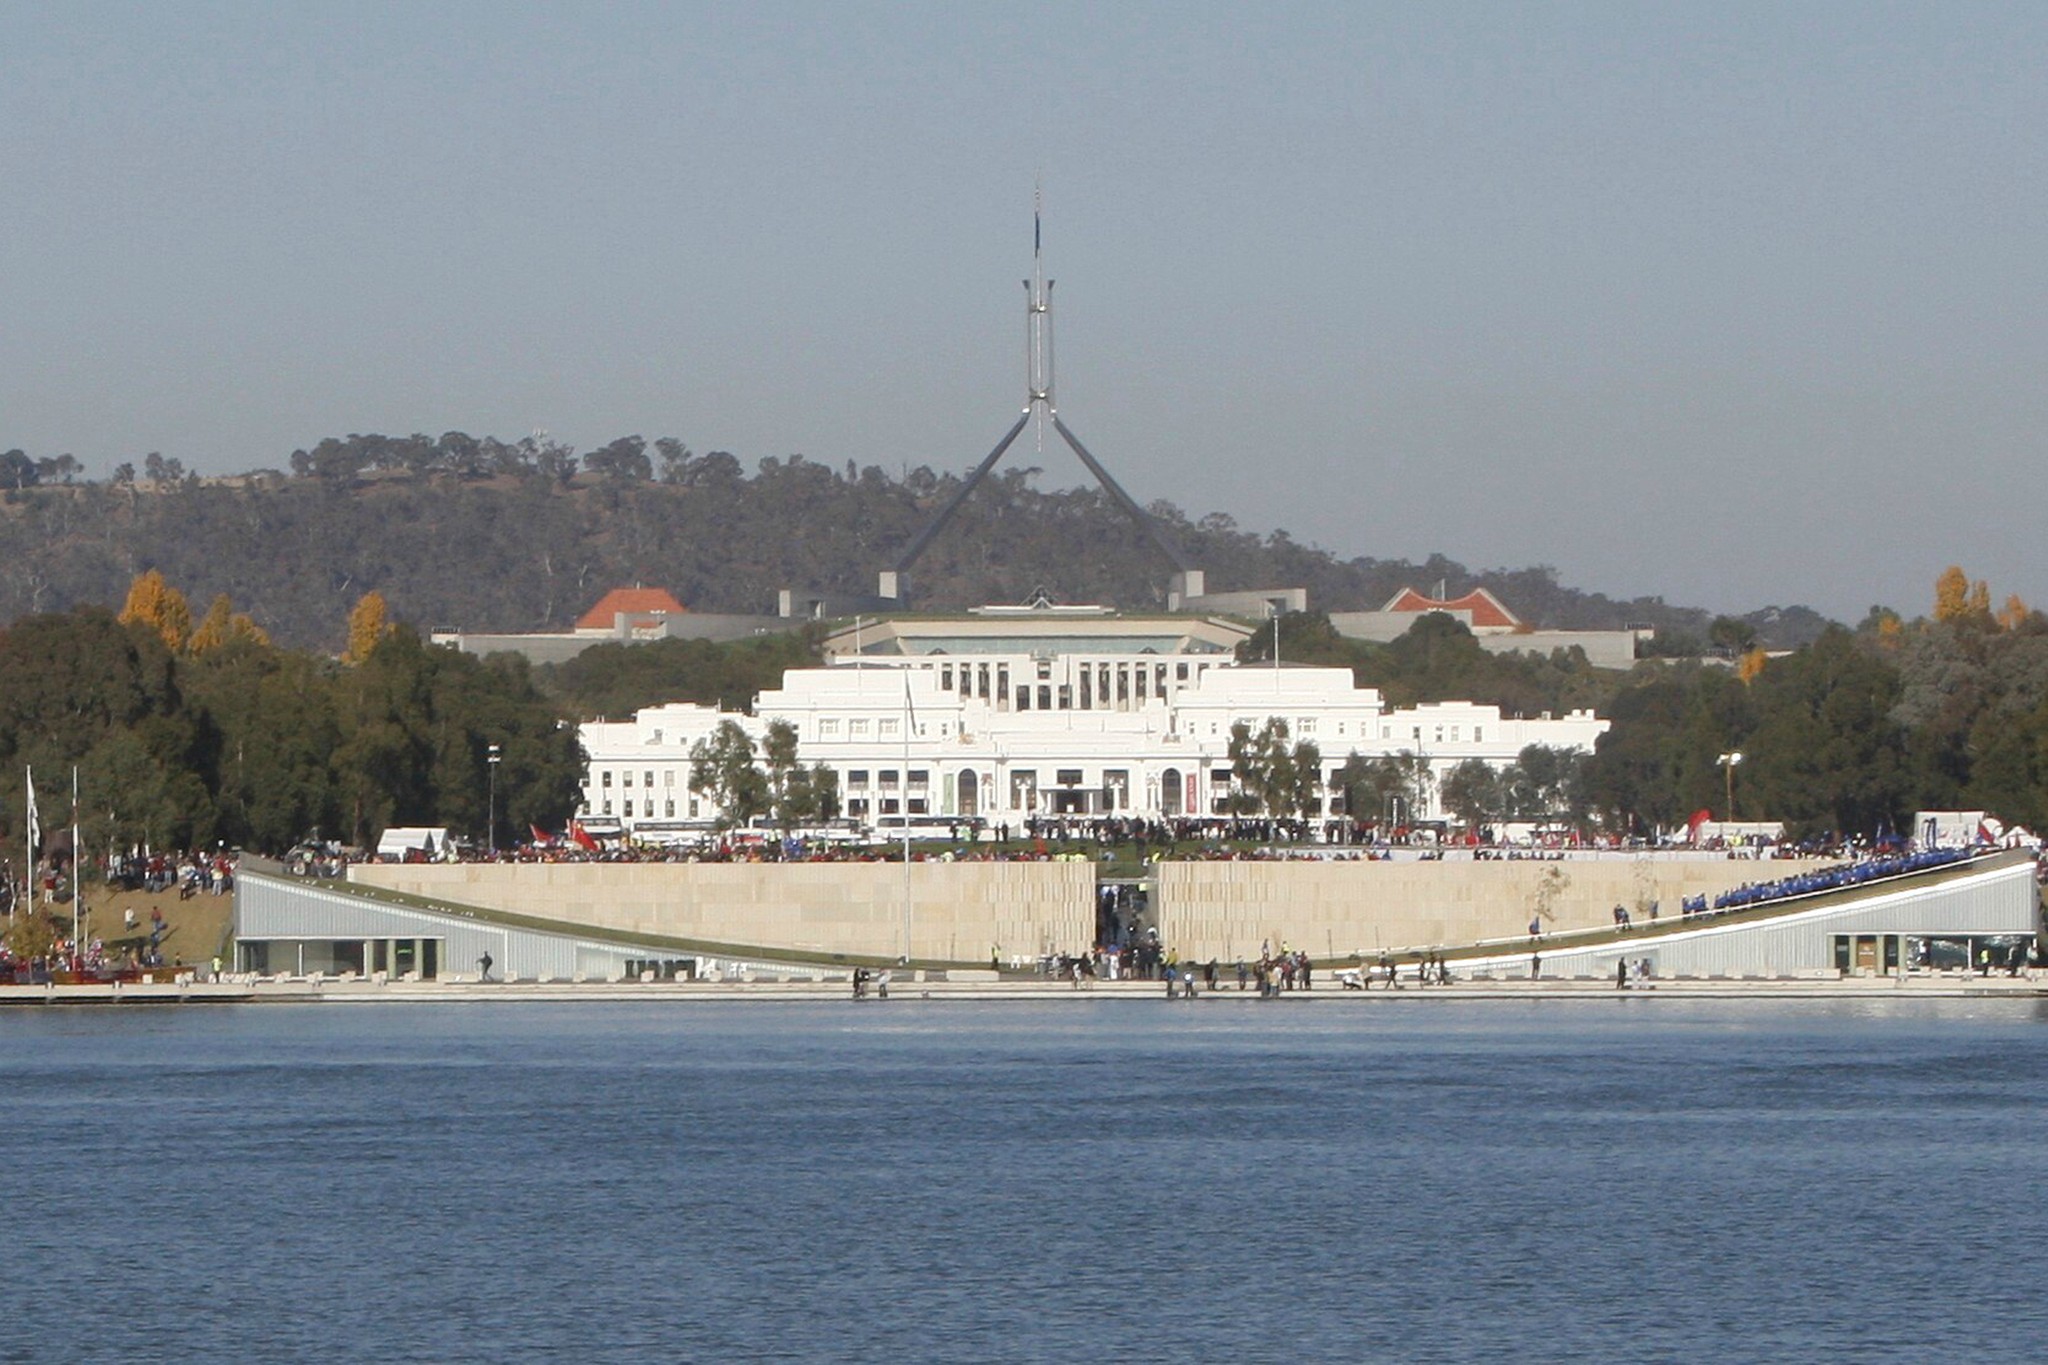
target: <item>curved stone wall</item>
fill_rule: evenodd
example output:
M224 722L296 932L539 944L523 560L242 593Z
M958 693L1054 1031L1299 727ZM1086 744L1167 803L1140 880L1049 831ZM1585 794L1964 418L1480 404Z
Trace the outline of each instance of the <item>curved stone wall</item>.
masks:
M1615 903L1641 918L1653 898L1664 916L1677 915L1682 898L1795 874L1819 864L1805 860L1755 861L1667 855L1497 862L1171 862L1158 864L1153 916L1166 942L1188 960L1234 960L1283 943L1325 958L1520 937L1542 904L1546 932L1610 926ZM588 926L819 954L894 957L903 952L906 879L902 863L567 863L541 864L364 865L351 868L351 880L414 894ZM993 946L1007 960L1083 950L1094 941L1096 866L1088 862L915 862L909 875L911 955L920 959L986 964Z
M1657 901L1661 917L1677 916L1684 898L1787 877L1823 864L1817 860L1790 859L1773 861L1663 855L1534 861L1354 862L1172 862L1159 865L1158 917L1163 937L1190 960L1254 958L1264 944L1306 950L1317 958L1335 959L1406 948L1450 947L1526 936L1530 921L1540 913L1546 933L1612 926L1612 907L1620 903L1640 922L1647 922L1646 904Z
M369 864L350 867L350 881L448 901L589 926L819 954L895 957L904 951L906 877L902 863L564 863L560 864ZM918 862L909 871L911 957L986 965L993 947L1007 960L1051 950L1076 951L1092 943L1095 921L1095 868L1085 862Z

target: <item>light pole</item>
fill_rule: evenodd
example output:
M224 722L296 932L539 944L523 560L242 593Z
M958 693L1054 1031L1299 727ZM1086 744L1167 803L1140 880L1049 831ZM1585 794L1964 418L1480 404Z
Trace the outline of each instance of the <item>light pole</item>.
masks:
M1739 751L1721 753L1717 759L1717 764L1723 767L1726 781L1726 819L1731 826L1735 823L1734 788L1734 768L1743 761L1744 755Z
M496 776L501 759L501 748L497 743L487 745L488 791L488 821L487 838L490 855L494 858L496 850L495 841L495 798Z

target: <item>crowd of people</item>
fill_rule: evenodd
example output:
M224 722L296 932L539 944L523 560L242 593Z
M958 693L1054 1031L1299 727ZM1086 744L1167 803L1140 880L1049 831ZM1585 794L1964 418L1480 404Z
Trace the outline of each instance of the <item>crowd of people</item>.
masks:
M1237 817L1150 819L1131 817L1033 816L1014 826L973 817L935 817L914 829L909 856L915 861L1059 861L1119 857L1135 861L1355 861L1468 859L1482 861L1547 861L1674 851L1679 847L1611 836L1573 836L1524 845L1463 837L1440 842L1431 831L1387 830L1340 820L1319 822ZM898 862L906 852L900 832L845 827L784 833L756 828L711 832L673 843L584 834L573 823L569 835L505 844L495 849L453 841L447 848L382 859L513 863L780 862ZM1795 842L1760 840L1681 847L1737 860L1765 860L1781 857L1864 859L1872 854L1870 841L1840 835ZM336 876L350 862L379 860L376 854L326 845L295 850L286 860L290 870Z
M236 857L223 849L215 852L193 851L182 853L141 853L117 854L105 861L104 870L108 885L124 890L139 890L153 895L176 889L181 900L200 894L225 895L233 893Z
M1740 885L1709 900L1705 894L1687 898L1682 906L1685 916L1741 910L1780 900L1863 884L1874 880L1927 870L1968 860L1979 850L1961 848L1928 850L1870 858L1763 883Z

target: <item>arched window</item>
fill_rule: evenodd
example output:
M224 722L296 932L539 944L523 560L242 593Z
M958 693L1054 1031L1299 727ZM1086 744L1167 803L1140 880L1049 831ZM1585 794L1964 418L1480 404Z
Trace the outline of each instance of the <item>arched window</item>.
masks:
M1179 770L1170 767L1161 775L1161 810L1165 817L1176 817L1182 814L1183 781Z

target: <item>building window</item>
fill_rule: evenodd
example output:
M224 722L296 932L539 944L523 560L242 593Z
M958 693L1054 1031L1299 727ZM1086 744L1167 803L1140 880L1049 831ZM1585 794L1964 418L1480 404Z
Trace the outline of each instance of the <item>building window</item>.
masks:
M1189 667L1187 663L1181 662L1176 665L1176 681L1184 683L1188 680L1189 674Z
M613 783L613 775L611 770L603 770L600 776L601 786L607 789L611 787Z
M1037 690L1037 710L1052 710L1050 684L1040 684Z
M878 737L892 737L899 736L901 732L901 722L894 718L886 718L878 721Z
M634 785L632 772L628 770L622 773L622 786L627 789L631 789Z
M940 673L940 685L943 690L952 691L954 684L954 673L953 666L949 664L941 666Z
M676 771L672 768L664 771L663 778L663 784L665 788L673 789L675 785Z
M847 803L847 811L850 817L863 818L868 814L869 804L865 798L850 798Z
M634 814L634 802L630 799L626 799L623 804L622 815L626 818L631 818Z
M1062 710L1072 709L1072 689L1070 684L1059 684L1057 691L1058 708Z
M648 770L643 773L643 786L648 789L653 789L655 785L653 770Z
M893 790L899 785L900 775L899 770L881 770L879 774L879 785L882 790L887 791Z
M865 719L854 719L849 722L849 735L853 738L865 738L869 733L869 721Z
M835 718L828 718L819 720L819 734L821 738L837 738L840 731L840 721Z
M611 801L607 800L603 802L601 813L607 816L613 814L613 805Z
M1483 735L1481 727L1475 725L1473 733L1473 742L1476 744L1483 742Z
M1296 734L1304 736L1315 734L1317 730L1317 720L1312 717L1304 717L1297 720Z
M673 818L675 814L675 804L672 799L664 800L664 818Z
M847 785L849 789L865 789L869 782L869 770L859 769L852 769L847 772Z

